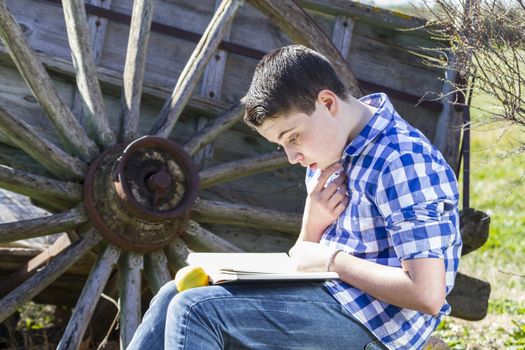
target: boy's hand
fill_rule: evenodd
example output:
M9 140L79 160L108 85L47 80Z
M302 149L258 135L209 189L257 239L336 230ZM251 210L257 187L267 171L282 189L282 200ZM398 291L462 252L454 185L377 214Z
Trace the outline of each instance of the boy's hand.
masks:
M316 243L302 241L304 242L298 242L290 249L289 254L298 271L313 272L327 271L327 263L334 250L327 246Z
M300 240L319 242L321 236L326 228L338 219L348 205L349 200L347 195L346 174L342 173L333 181L327 187L326 184L331 175L337 171L342 171L342 167L339 163L335 163L323 171L319 177L316 185L308 195L306 200L300 237Z

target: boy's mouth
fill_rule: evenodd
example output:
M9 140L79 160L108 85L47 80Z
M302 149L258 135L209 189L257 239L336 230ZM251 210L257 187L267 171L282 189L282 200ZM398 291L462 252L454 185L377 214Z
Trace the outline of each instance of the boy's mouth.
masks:
M317 168L317 163L311 163L308 167L311 171L315 171Z

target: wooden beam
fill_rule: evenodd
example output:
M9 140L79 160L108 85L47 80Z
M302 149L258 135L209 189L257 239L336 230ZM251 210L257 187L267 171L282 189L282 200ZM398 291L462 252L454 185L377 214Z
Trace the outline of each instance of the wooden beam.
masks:
M109 278L114 266L117 262L121 252L118 248L108 243L103 252L101 252L87 279L81 294L77 302L72 315L69 321L62 337L57 347L58 350L78 349L83 338L101 294Z
M207 126L201 129L188 141L184 145L185 150L191 155L195 155L200 150L213 141L217 137L226 130L227 130L242 119L244 112L244 105L238 105L231 108L223 114L215 119L214 121Z
M236 12L242 3L242 0L223 0L221 4L215 13L207 28L192 54L179 78L171 96L166 102L157 120L150 133L159 136L167 138L170 134L173 128L189 99L206 65L214 52L218 47L224 34L227 30L229 25L233 19Z
M93 59L96 66L100 63L105 37L108 22L108 18L92 15L88 15L88 27L92 43ZM82 99L78 89L74 88L74 94L72 108L73 113L82 124L83 118L83 110ZM111 7L111 0L87 0L86 4L106 9Z
M129 252L120 258L119 267L119 290L120 328L120 349L125 350L132 338L135 331L140 323L141 313L141 271L143 268L143 255L133 252Z
M145 269L145 275L153 295L157 294L161 287L172 279L168 266L168 261L165 253L161 250L146 254L144 263Z
M219 252L243 252L243 250L218 236L212 232L200 226L197 222L190 220L182 237L186 243L190 245L193 250Z
M146 57L153 13L153 0L135 0L133 6L133 10L125 62L123 79L124 81L121 98L120 129L120 139L125 142L129 142L136 139L138 135L139 116Z
M350 17L341 15L337 15L335 21L332 34L332 41L342 55L344 59L348 61L350 54L350 50L353 32L354 24L354 20Z
M211 100L197 95L192 95L188 105L193 111L197 111L202 114L211 116L225 113L231 105L224 102ZM70 77L75 75L74 69L70 61L38 51L36 55L40 62L42 62L49 71L54 73L58 76L65 76ZM99 80L106 89L105 92L117 96L120 94L123 84L122 73L115 70L99 66L97 69ZM143 87L143 95L145 94L147 98L158 103L170 97L173 90L161 84L145 80ZM8 66L13 64L12 60L8 55L6 49L0 45L0 63Z
M182 267L187 265L186 260L190 252L189 248L186 244L181 238L177 237L166 247L164 248L168 261L170 268L174 271L176 271Z
M300 230L302 218L300 214L293 212L286 212L274 210L243 204L235 204L217 201L198 199L192 211L192 219L201 223L210 223L225 224L235 226L261 228L289 233L291 234L298 235Z
M69 208L72 204L77 203L82 200L82 187L80 184L55 180L42 176L18 170L0 164L0 187L29 197L41 201L49 200L54 202L58 201L62 203L57 207L65 208Z
M75 228L88 221L87 215L82 204L81 205L62 213L51 215L39 218L0 224L0 243L10 242L23 239L33 238L66 231Z
M83 111L87 118L86 123L88 132L92 139L96 141L100 146L106 148L112 145L116 142L115 136L109 125L102 94L96 73L96 67L93 56L92 47L84 1L78 0L63 0L62 4L73 64L75 68L77 87L83 102Z
M34 95L47 115L53 123L58 131L64 145L83 160L88 161L94 158L99 152L94 142L88 138L81 126L70 110L60 97L49 76L26 41L24 34L10 13L4 1L0 1L0 38L10 54L18 69Z
M87 169L87 165L78 159L68 154L36 132L31 126L19 118L14 116L0 104L0 124L3 133L7 135L11 142L23 150L35 160L57 176L64 178L83 179L85 173Z
M458 168L457 164L459 152L459 143L461 131L461 117L460 112L456 111L455 107L457 96L455 92L457 88L455 83L457 75L457 71L455 70L456 60L453 54L447 55L449 62L446 70L440 98L443 107L436 124L433 143L441 152L451 167L456 172Z
M72 244L58 255L49 261L45 268L41 269L11 292L6 296L0 300L0 322L2 322L19 308L24 303L32 299L60 276L74 264L74 263L103 239L94 229L90 229L82 238Z
M362 94L359 88L357 80L338 50L332 43L329 38L323 35L323 32L311 17L293 0L282 0L278 1L266 0L249 0L249 2L267 16L296 43L304 45L315 49L327 57L331 62L336 72L352 95L359 98Z
M249 157L243 159L221 164L212 168L204 169L199 172L199 176L201 180L200 187L202 189L221 183L227 182L239 178L255 174L282 168L289 164L287 157L283 152L276 151L270 153Z

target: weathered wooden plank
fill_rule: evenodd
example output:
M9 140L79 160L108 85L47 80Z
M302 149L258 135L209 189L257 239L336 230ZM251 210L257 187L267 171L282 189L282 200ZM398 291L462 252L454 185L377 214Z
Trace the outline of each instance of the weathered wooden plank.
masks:
M176 237L166 248L165 246L164 251L167 257L170 268L174 271L176 271L182 267L187 265L186 260L190 252L188 247L184 241L180 237Z
M110 128L99 83L97 77L95 64L92 49L92 42L90 35L84 1L78 0L63 0L62 4L68 37L69 45L71 49L72 60L76 73L76 79L79 92L83 102L83 113L87 117L85 121L89 135L94 140L102 147L108 147L114 144L116 140L114 133Z
M488 301L491 289L490 284L484 281L471 277L465 275L461 273L457 273L454 287L450 293L446 298L448 302L452 307L451 316L457 317L462 319L475 321L483 319L486 316L488 308Z
M183 146L190 155L194 155L201 149L211 142L226 130L242 119L244 112L244 105L238 105L233 107L225 113L217 118L207 126L201 129L188 141Z
M81 294L76 304L74 311L67 325L63 335L57 347L60 350L78 349L92 316L101 294L120 255L120 249L108 243L103 252L101 252L87 279Z
M9 275L1 279L2 282L0 286L0 298L7 294L34 274L39 268L48 263L51 258L57 255L71 245L71 241L67 234L62 234L52 245L27 261Z
M22 120L14 116L0 105L0 124L2 127L2 132L7 135L11 142L22 149L33 158L56 175L63 178L83 179L84 174L87 168L86 164L74 157L66 153L61 149L39 135L32 127Z
M0 36L4 45L10 53L17 67L36 98L57 129L65 146L71 149L74 154L87 161L92 159L98 154L98 150L94 142L89 139L69 109L62 100L55 89L49 76L42 65L37 58L25 39L24 34L10 13L4 1L0 2Z
M4 321L10 315L22 304L32 299L61 275L79 259L99 242L103 238L92 228L79 240L75 242L64 251L52 259L46 267L40 270L26 281L0 300L0 322Z
M263 228L267 228L276 231L286 232L292 234L299 234L302 218L300 214L273 210L249 205L235 204L217 201L198 199L192 211L192 219L202 223L221 223L236 226Z
M332 34L332 41L338 49L345 60L348 60L349 56L352 38L352 34L354 26L354 20L350 17L346 16L338 15L335 21Z
M199 172L199 176L201 180L200 185L201 189L221 183L263 172L281 168L289 164L286 156L283 152L277 151L271 153L250 157L244 159L221 164L212 168L204 169Z
M150 133L164 137L168 137L172 130L184 107L188 101L195 86L211 56L218 46L224 34L232 20L237 10L243 2L239 0L223 0L220 7L216 10L215 14L194 51L178 80L171 97L168 99L161 112L158 120Z
M250 0L250 3L267 15L271 19L285 32L296 42L314 48L326 56L332 63L336 72L347 87L353 96L361 96L361 92L353 73L337 49L326 36L320 35L321 31L315 22L292 0L273 1L265 0Z
M203 73L201 82L200 95L205 96L211 99L217 100L221 100L223 76L227 60L227 52L224 50L217 50L214 55L214 58L209 61ZM229 40L231 29L231 25L225 32L223 36L223 40ZM215 0L215 10L221 5L221 0Z
M400 28L417 28L425 24L426 20L400 12L358 2L345 0L296 0L300 5L305 8L330 14L357 17L362 21L372 22L376 25L395 29ZM429 38L429 33L427 33L422 29L418 31L414 31L415 35Z
M130 142L138 137L138 132L140 105L142 94L142 89L146 60L146 56L153 12L153 0L135 0L134 3L126 56L123 79L124 81L121 100L121 108L120 119L121 123L120 132L120 139L125 142Z
M6 223L0 224L0 241L1 243L37 237L65 231L75 228L89 220L82 204L81 205L62 213L51 215L40 218L24 220L10 223Z
M168 261L165 253L161 250L157 251L151 252L145 255L144 265L145 269L145 275L151 290L154 296L158 292L161 287L172 279L168 266Z
M133 252L127 252L121 259L119 263L119 298L120 320L120 348L124 350L131 340L140 322L141 312L141 271L143 268L143 255Z
M221 100L222 91L222 87L224 72L227 60L227 52L224 50L217 50L215 53L214 58L209 61L205 69L201 80L200 95L217 101ZM195 164L202 168L206 166L213 154L213 146L209 143L192 157ZM208 124L210 118L203 116L199 116L197 119L197 129L199 130L203 128ZM224 32L223 40L228 40L231 32L231 25L225 33ZM215 4L214 8L216 9L220 6L221 0L215 0Z
M58 181L42 176L26 172L13 169L0 164L0 187L41 201L46 200L57 202L59 207L66 207L78 202L82 199L82 185L75 183Z
M269 228L260 230L252 228L241 227L237 227L229 225L213 224L202 224L209 230L210 230L223 239L233 244L246 252L263 252L288 251L294 244L297 238L289 234L276 231Z
M451 54L447 55L449 61L447 70L446 70L441 93L441 101L443 108L436 124L433 142L437 148L441 151L453 169L456 170L457 166L459 151L459 143L461 131L461 118L460 113L455 109L455 105L457 97L455 84L457 75L455 68L455 57Z
M187 244L194 250L217 252L242 252L243 250L231 243L223 239L212 232L200 226L197 222L190 220L186 229L182 237Z

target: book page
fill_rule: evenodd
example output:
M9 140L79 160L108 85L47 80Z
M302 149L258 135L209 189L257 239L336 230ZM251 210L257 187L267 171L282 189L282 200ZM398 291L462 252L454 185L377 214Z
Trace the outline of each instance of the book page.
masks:
M286 253L190 253L187 259L188 265L201 266L208 272L220 270L231 270L236 272L253 273L287 273L296 271L295 267L289 257Z

